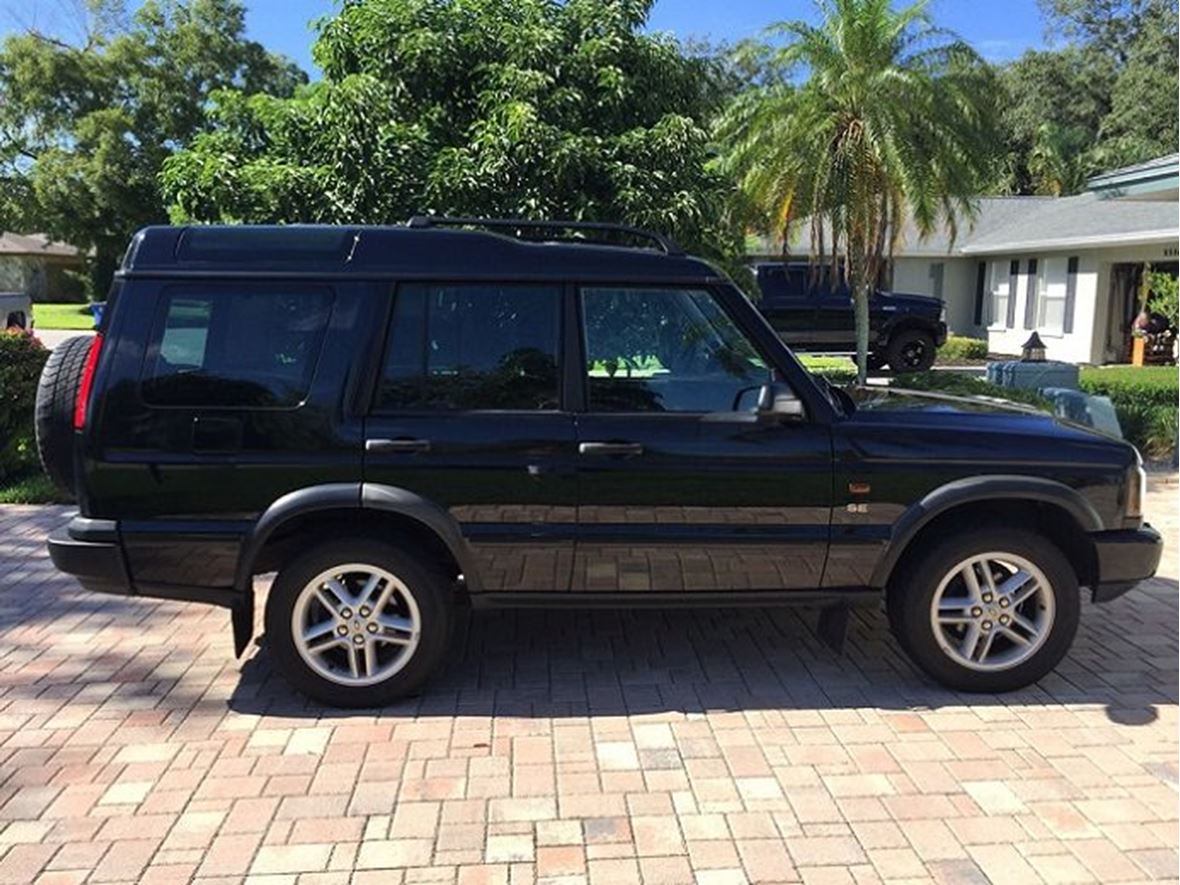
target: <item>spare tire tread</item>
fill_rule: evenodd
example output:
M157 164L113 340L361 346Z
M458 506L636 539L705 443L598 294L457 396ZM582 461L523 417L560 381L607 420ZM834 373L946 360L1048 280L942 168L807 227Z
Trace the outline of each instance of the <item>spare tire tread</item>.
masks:
M38 385L35 404L35 425L38 456L44 471L60 490L73 494L74 490L74 432L73 421L75 405L83 371L92 340L90 336L77 336L66 340L53 349L43 369Z

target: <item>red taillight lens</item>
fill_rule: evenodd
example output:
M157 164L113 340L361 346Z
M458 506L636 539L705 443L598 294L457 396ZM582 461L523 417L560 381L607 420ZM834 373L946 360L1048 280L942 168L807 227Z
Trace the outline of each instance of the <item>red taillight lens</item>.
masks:
M85 361L75 404L73 424L75 430L82 430L85 424L86 412L94 380L95 372L103 342L102 334L96 334L91 343Z

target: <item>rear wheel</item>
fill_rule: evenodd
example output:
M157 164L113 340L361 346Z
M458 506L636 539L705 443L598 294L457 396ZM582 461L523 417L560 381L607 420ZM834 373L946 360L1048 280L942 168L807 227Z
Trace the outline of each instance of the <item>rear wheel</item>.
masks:
M74 412L85 363L92 341L90 336L78 336L67 339L53 349L49 356L39 379L35 402L35 431L38 455L44 471L60 489L72 494L74 489Z
M967 691L1007 691L1027 686L1049 673L1063 658L1075 636L1081 611L1077 578L1067 559L1052 542L1034 533L995 528L949 538L909 561L893 580L889 595L890 623L905 651L928 673L946 686Z
M398 548L377 540L332 541L308 552L280 571L270 591L266 612L266 634L277 668L297 689L322 702L341 707L369 707L383 705L414 692L434 672L449 644L452 620L451 592L448 579L413 559Z
M934 364L936 349L933 337L929 333L916 329L905 329L891 335L886 350L886 358L891 369L896 373L927 371Z

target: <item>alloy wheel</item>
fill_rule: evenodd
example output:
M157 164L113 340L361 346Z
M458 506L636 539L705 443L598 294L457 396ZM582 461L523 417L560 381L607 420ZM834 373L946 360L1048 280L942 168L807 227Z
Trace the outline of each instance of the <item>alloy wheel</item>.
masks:
M421 618L417 604L407 585L389 571L370 564L350 563L334 567L319 574L304 586L292 611L291 627L295 648L306 663L319 675L340 685L356 687L380 683L397 673L409 663L419 643L421 628Z
M956 564L942 579L932 599L930 615L931 626L941 650L959 665L977 671L994 671L1012 668L1031 658L1048 639L1055 615L1055 594L1043 571L1026 558L1007 552L990 552L972 556Z

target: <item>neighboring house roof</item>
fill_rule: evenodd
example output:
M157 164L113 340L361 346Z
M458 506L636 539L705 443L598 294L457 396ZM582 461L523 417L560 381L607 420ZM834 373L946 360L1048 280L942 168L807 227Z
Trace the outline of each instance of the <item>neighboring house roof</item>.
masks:
M1176 241L1180 233L1177 221L1177 206L1175 202L1109 200L1094 192L1075 196L1029 202L1003 224L988 229L972 231L965 239L959 251L965 255L1074 248L1096 248L1119 245L1135 245L1159 242Z
M1110 197L1136 199L1166 199L1175 200L1180 186L1180 154L1172 154L1096 175L1087 181L1087 189Z
M52 241L46 234L31 234L25 235L8 232L0 232L0 257L44 257L81 258L83 254L76 248L66 244Z
M977 198L974 219L961 219L954 238L946 225L940 225L927 237L922 239L911 217L907 219L899 236L896 256L927 257L999 254L1062 249L1091 249L1111 246L1174 242L1180 237L1176 199L1157 187L1150 197L1141 189L1129 200L1123 191L1102 186L1082 194L1066 197L1022 196ZM1176 177L1178 154L1098 176L1093 182L1162 181L1161 169ZM782 243L775 238L753 237L746 252L752 256L782 256ZM787 254L804 256L810 252L809 230L798 224L792 232Z

